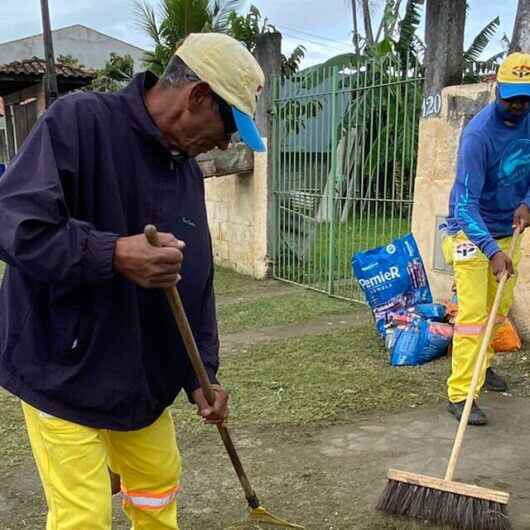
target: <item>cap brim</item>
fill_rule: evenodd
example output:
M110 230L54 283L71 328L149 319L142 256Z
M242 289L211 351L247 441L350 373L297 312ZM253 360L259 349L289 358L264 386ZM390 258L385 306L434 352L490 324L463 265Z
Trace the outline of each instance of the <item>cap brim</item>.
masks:
M498 83L499 92L501 99L507 99L515 97L530 97L530 84L514 83Z
M232 105L232 110L234 118L240 137L247 146L254 151L261 152L265 152L266 148L255 122L252 117L242 112Z

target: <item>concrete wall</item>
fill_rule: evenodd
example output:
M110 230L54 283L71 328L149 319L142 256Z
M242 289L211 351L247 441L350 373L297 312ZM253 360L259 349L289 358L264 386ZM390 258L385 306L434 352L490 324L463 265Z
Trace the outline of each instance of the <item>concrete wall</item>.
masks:
M206 200L209 222L213 243L215 263L262 280L267 274L268 270L267 247L267 154L255 153L253 173L206 178Z
M442 95L442 109L439 116L421 120L417 172L415 188L412 228L424 260L434 297L438 300L448 299L453 281L452 275L433 270L436 226L436 216L447 215L449 195L455 176L458 145L463 127L494 97L495 83L488 83L444 88ZM525 339L530 339L530 240L527 236L523 241L523 257L521 265L512 316Z
M135 62L135 70L142 70L142 62L143 50L127 43L81 25L76 25L53 31L54 51L56 57L60 55L70 55L78 60L86 67L96 69L103 68L111 53L112 52L122 55L128 54L132 56ZM0 64L5 64L30 58L34 56L44 58L42 35L37 35L1 44L0 45Z

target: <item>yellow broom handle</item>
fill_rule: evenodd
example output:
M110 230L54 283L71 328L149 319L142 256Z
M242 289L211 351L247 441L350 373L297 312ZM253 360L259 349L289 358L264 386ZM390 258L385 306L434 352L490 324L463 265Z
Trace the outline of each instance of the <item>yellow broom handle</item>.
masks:
M472 378L465 405L459 425L448 466L444 480L452 481L457 463L461 452L464 436L467 426L479 379L485 363L487 351L491 338L502 296L503 291L508 278L507 273L504 273L497 287L496 294L492 308L490 312L479 352L474 367ZM508 255L512 258L519 235L519 231L516 227L513 234Z

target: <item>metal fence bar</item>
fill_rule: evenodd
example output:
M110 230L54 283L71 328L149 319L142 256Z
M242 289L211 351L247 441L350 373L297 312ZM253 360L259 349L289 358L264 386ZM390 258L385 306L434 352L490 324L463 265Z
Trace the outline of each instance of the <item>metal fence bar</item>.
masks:
M282 194L280 198L281 211L280 232L279 232L282 250L281 255L281 277L286 277L289 253L285 251L285 241L284 236L285 232L286 218L285 200L284 191L288 188L288 184L290 173L290 155L287 144L288 138L287 131L284 131L284 140L283 151L284 162L281 169L280 180L280 190ZM287 116L287 105L284 105L282 109L283 118L282 123L286 122ZM288 92L289 85L285 84L283 92ZM287 175L284 174L287 169Z
M360 193L359 185L362 178L362 164L359 163L359 157L362 147L360 144L361 140L364 145L364 131L360 131L360 114L358 105L355 110L355 126L356 134L354 155L355 157L353 177L352 212L351 237L350 249L357 249L355 238L359 224L357 202L356 198ZM355 96L357 100L361 94L360 90L361 82L360 67L358 63L355 78ZM355 298L357 294L355 287L353 287L351 297ZM352 281L352 286L356 285Z
M394 141L393 165L392 166L392 199L395 200L396 194L396 177L398 173L399 166L398 151L398 142ZM401 85L397 85L395 91L395 102L394 119L395 117L394 130L396 131L398 130L399 120L399 113L401 93ZM391 233L395 232L394 225L396 208L392 208L391 218L390 222L391 228Z
M317 189L321 191L324 190L324 175L328 172L327 165L330 158L324 155L325 143L326 124L323 119L320 128L321 137L320 140L320 174L319 185ZM317 226L318 234L318 245L315 245L318 257L318 280L317 287L322 290L324 283L324 277L327 273L327 268L323 262L324 256L322 249L323 242L321 236L321 226ZM322 84L327 74L327 70L324 68L321 72L320 80ZM326 98L322 101L327 102L329 98Z
M339 67L316 67L287 79L277 79L273 99L273 131L272 135L274 218L274 277L328 293L333 296L361 301L362 297L351 273L351 257L354 252L387 243L410 229L422 86L423 82L416 59L387 56L379 59L356 60L352 64Z
M328 293L333 295L333 273L335 258L335 238L336 234L335 211L335 190L337 182L337 155L335 149L338 144L337 135L337 97L338 67L334 66L332 70L332 87L333 89L331 97L331 151L330 178L328 178L328 208L330 208L328 215L330 229L329 238L329 248Z
M404 99L403 130L404 128L403 135L404 140L402 143L402 149L401 158L402 162L401 167L400 190L400 198L403 199L404 197L405 184L404 179L405 179L406 159L406 145L408 133L408 110L409 106L408 95L409 84L404 84ZM400 219L404 218L403 217L403 203L400 203ZM409 59L407 56L406 67L406 73L409 69Z
M273 170L272 179L272 213L271 217L272 223L268 229L272 231L270 236L268 234L268 240L271 241L271 252L273 275L276 276L276 266L278 254L277 249L277 236L278 232L277 223L277 216L276 212L277 202L274 193L277 188L278 168L278 163L279 149L273 149L269 152L272 159L272 166ZM272 124L271 139L269 139L269 150L272 145L278 145L279 124L277 119L273 119ZM279 81L276 77L272 82L272 86L273 100L278 98L278 85ZM273 114L277 110L273 107L272 112Z
M318 130L311 129L311 133L310 138L311 146L312 164L310 169L311 175L309 182L309 186L312 202L317 197L313 192L313 190L317 189L318 171L317 170L319 161L319 157L317 153L313 151L315 143L318 138ZM312 244L310 248L310 258L308 261L308 267L309 271L308 276L308 281L315 281L317 271L316 260L316 246L315 242L317 236L315 232L313 236ZM309 83L311 88L317 85L316 81L316 77L318 70L314 70L312 71Z

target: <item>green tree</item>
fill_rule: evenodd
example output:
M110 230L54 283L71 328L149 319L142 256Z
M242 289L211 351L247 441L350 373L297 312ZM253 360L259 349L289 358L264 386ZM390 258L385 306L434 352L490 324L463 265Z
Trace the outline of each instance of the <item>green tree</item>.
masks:
M356 135L348 158L355 161L354 167L361 167L362 187L366 198L375 192L386 198L396 199L395 192L396 186L392 186L392 197L385 196L386 188L374 190L378 182L386 182L380 175L392 175L393 182L400 181L397 189L404 190L400 200L410 200L411 181L414 172L398 170L401 168L415 168L416 151L413 147L417 143L418 127L411 124L411 115L417 121L421 114L421 91L401 90L401 82L410 77L421 78L423 73L422 63L425 47L418 33L424 0L385 0L382 15L377 26L373 26L375 19L374 3L364 0L352 0L352 5L355 10L354 25L358 29L352 44L360 53L349 53L338 55L321 64L301 73L301 88L319 90L314 84L316 79L318 83L329 82L333 66L339 66L339 88L362 86L386 87L390 97L372 97L377 90L347 90L350 94L347 109L337 127L337 139L349 138L351 126L354 122L356 130L371 132L362 136ZM464 82L477 82L482 74L494 71L503 53L497 54L486 60L481 59L484 51L499 27L499 19L495 18L478 33L467 50L463 51L465 67ZM379 155L385 151L403 153L399 162ZM361 15L363 20L364 35L359 28ZM378 129L373 129L373 123L382 124ZM287 122L283 125L288 129L292 125Z
M174 53L178 43L191 33L210 32L228 33L230 27L229 18L231 13L241 8L245 0L160 0L155 8L145 0L134 0L134 12L137 25L151 40L153 44L153 51L146 52L144 58L144 65L156 74L160 76Z
M494 72L497 68L499 63L505 55L504 51L500 52L485 60L481 59L482 54L494 36L500 24L500 18L496 17L483 28L477 35L468 49L464 53L464 63L465 67L464 80L465 83L472 83L479 82L481 75Z
M425 46L418 33L423 7L426 0L384 0L382 12L377 31L372 30L375 17L374 5L367 0L351 0L353 16L353 42L356 49L356 54L343 54L332 59L327 64L336 64L345 63L360 55L379 58L390 54L399 56L402 62L411 56L421 61L425 50ZM465 74L463 82L478 82L482 74L494 72L506 52L498 53L487 59L481 58L484 51L495 35L501 20L497 17L491 21L476 35L468 49L464 51ZM362 14L364 33L359 30L359 18Z
M179 42L191 33L210 32L226 33L245 44L250 51L254 51L256 40L260 34L277 30L266 18L262 20L261 12L253 4L246 15L239 15L238 12L246 0L159 0L158 7L154 8L144 0L134 0L135 19L138 26L153 42L153 51L146 52L144 59L145 66L156 74L161 75L172 56ZM290 75L298 70L305 53L304 46L297 46L289 57L282 56L282 72L286 75Z
M62 55L57 56L56 61L64 65L76 68L85 68L84 65L80 64L79 59L78 59L74 57L70 54L64 55L60 54Z
M134 59L129 55L122 56L112 53L104 68L97 71L92 83L88 86L88 90L92 90L106 92L114 92L121 89L132 80L134 73Z
M265 33L272 32L277 32L276 27L268 22L268 18L262 19L261 13L257 7L252 5L246 15L239 15L233 11L229 16L229 34L238 40L244 43L251 53L253 53L259 36ZM289 57L282 54L282 75L288 77L295 73L299 70L300 64L305 55L306 50L304 46L298 45L293 51Z

